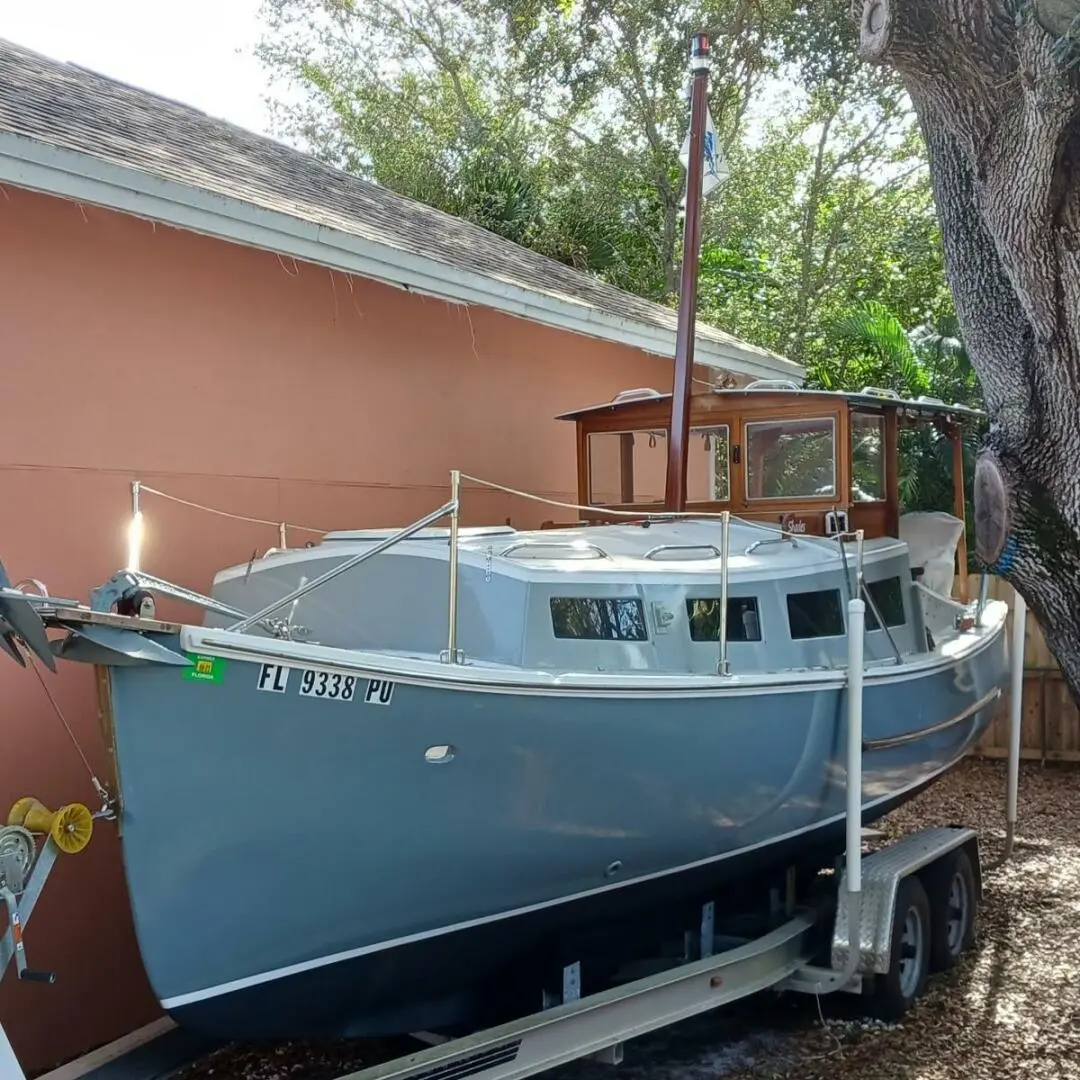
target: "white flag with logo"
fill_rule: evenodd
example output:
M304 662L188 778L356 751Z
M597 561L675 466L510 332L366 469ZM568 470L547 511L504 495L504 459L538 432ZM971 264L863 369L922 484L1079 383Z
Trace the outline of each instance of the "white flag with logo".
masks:
M707 197L731 174L722 153L709 108L706 102L705 129L703 143L703 163L702 196ZM684 168L689 170L690 136L689 129L680 152L680 160Z

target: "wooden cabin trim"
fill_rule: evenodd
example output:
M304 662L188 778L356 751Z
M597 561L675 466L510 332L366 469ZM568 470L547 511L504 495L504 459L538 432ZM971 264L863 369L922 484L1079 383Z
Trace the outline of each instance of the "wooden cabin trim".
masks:
M956 551L958 576L959 596L960 602L967 603L970 599L967 563L966 524L963 456L962 429L956 425L951 425L949 432L953 453L953 476L954 514L966 525L960 534Z
M693 395L689 411L691 426L702 426L717 416L745 415L753 413L804 417L846 410L846 402L830 394L808 395L802 400L792 403L789 392L748 391L739 396L727 391L725 397L714 393ZM627 402L604 411L586 415L574 421L578 428L592 432L630 430L668 430L670 426L670 402L665 400L645 399Z
M885 422L885 468L886 502L889 511L885 523L886 535L899 536L900 503L899 490L899 450L898 439L899 433L897 412L893 409L884 410Z
M578 500L579 506L588 506L590 502L589 497L589 482L588 433L587 426L579 421L576 425L577 445L577 466Z
M913 416L902 400L885 397L852 398L825 392L800 392L796 397L788 390L756 390L699 393L690 398L689 425L692 433L728 428L728 499L686 502L685 513L714 515L728 509L737 517L819 535L825 534L825 515L834 510L846 512L849 529L861 529L867 537L900 535L899 453L898 440L901 430L933 424L954 441L954 515L964 520L961 427L947 406ZM748 455L748 424L795 421L829 420L833 421L836 489L833 495L753 498L748 487L753 464ZM637 502L633 496L635 458L631 439L619 441L619 503L599 504L591 502L590 436L594 435L637 434L670 438L671 397L639 398L565 417L575 421L578 451L578 485L582 524L616 520L607 511L638 515L643 519L665 516L665 501ZM854 414L881 419L883 498L866 501L855 500L852 495ZM958 543L958 585L961 598L968 599L966 531Z
M848 513L850 523L850 512L852 504L851 417L851 407L847 405L838 410L837 443L835 454L835 465L837 477L839 507Z
M757 512L774 510L787 511L798 505L816 508L821 507L845 509L850 502L850 470L848 464L850 453L846 448L849 440L846 410L834 408L829 410L769 412L765 417L753 413L737 415L740 444L743 450L741 463L737 467L740 473L740 486L739 497L732 500L745 509L752 509ZM750 494L752 461L749 452L749 440L748 425L771 422L782 423L796 420L811 422L817 420L829 420L833 421L834 493L818 496L806 495L766 498Z

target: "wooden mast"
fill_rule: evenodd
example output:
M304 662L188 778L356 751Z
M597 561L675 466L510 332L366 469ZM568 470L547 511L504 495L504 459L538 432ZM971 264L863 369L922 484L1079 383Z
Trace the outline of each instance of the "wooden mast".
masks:
M698 267L700 243L700 208L704 168L704 150L710 46L707 34L699 33L693 36L690 47L691 105L683 250L678 316L678 323L665 495L665 509L677 512L685 510L690 397L694 352L694 332L696 321Z

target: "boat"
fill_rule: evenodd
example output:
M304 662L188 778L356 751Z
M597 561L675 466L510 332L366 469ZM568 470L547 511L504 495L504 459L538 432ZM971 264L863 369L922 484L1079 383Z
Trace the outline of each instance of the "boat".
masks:
M929 422L954 442L978 410L866 388L856 395L770 382L691 394L695 259L685 260L673 394L642 387L561 417L577 434L578 499L535 530L461 525L462 473L451 471L448 501L402 529L339 530L304 548L280 547L217 573L208 597L129 566L92 591L88 605L0 578L0 646L17 662L92 664L114 770L112 799L138 942L148 978L162 1006L180 1025L232 1040L466 1031L534 1011L567 964L581 963L582 992L701 916L702 905L726 906L817 877L844 852L848 629L864 607L862 822L871 824L942 777L976 743L996 712L1008 674L1004 602L969 594L961 469L950 514L900 514L897 444L901 428ZM695 36L691 160L703 152L705 40ZM204 613L191 623L157 618L157 596L185 599ZM685 251L695 251L702 171L690 171Z
M141 955L161 1005L179 1024L230 1039L349 1036L470 1028L511 1007L512 988L535 995L555 958L591 947L604 965L678 913L787 873L814 874L843 851L847 600L866 602L863 821L869 825L937 780L973 746L994 716L1007 676L1004 602L966 596L963 513L899 514L895 433L902 425L936 423L955 437L976 410L873 392L846 394L767 385L692 395L687 510L669 513L657 494L671 401L659 392L636 392L572 414L581 453L579 519L530 530L460 526L454 500L403 530L344 531L220 571L208 598L127 569L93 591L89 606L8 587L0 592L8 652L94 665L115 778L124 865ZM202 604L203 621L179 624L156 619L158 591Z

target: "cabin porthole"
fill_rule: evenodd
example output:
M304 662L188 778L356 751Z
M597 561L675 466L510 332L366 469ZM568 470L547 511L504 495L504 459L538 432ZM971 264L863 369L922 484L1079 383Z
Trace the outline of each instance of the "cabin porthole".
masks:
M426 762L433 764L442 764L453 760L456 755L456 751L454 747L450 745L442 744L428 747L424 755Z
M604 877L611 878L620 872L622 868L622 864L621 860L615 860L608 865L604 871Z

